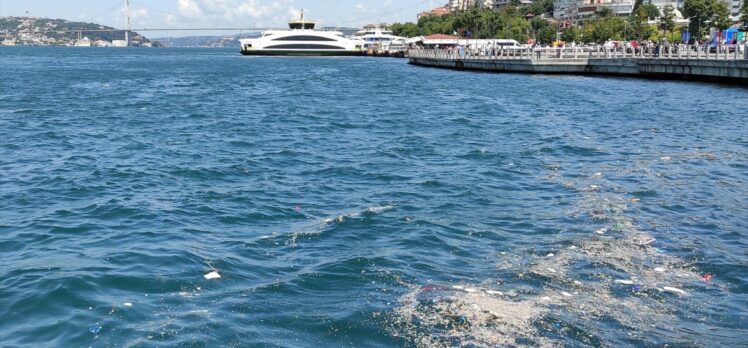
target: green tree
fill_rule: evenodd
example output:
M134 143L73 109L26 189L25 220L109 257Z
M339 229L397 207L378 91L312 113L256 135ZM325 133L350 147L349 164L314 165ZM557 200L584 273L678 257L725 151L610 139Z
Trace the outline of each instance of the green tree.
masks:
M535 15L547 14L552 15L554 8L554 0L534 0L531 5L524 8L524 14L531 13Z
M627 25L625 20L619 17L605 17L586 22L582 30L581 38L585 42L603 43L609 40L623 40Z
M396 23L392 25L390 29L393 31L394 35L398 36L407 37L415 37L420 35L420 28L414 23L409 22L407 23Z
M570 27L563 31L560 38L563 41L569 43L573 42L577 42L580 38L580 35L579 30L573 27Z
M546 26L538 31L537 34L537 39L539 43L543 44L548 45L552 43L556 40L556 33L557 33L555 28L550 26Z
M422 35L445 34L452 34L454 31L454 25L453 27L455 16L452 14L449 14L441 16L427 16L419 18L418 26Z
M731 26L732 22L730 18L730 10L728 6L725 2L717 0L712 3L713 19L711 25L721 31L725 30Z
M512 39L516 40L520 42L527 42L528 38L528 33L530 29L529 22L523 18L518 16L513 16L511 17L507 17L506 25L503 26L498 32L496 37L502 39Z
M662 29L665 34L672 31L675 27L675 15L673 6L668 4L663 7L662 15L659 19L659 28Z
M604 18L613 17L614 15L614 13L612 9L608 7L601 7L603 8L599 8L595 13L595 16L598 18Z
M658 8L654 5L650 3L646 3L648 4L643 4L636 10L641 10L645 15L647 19L652 20L656 18L660 17L660 12Z
M699 39L703 38L708 31L710 19L713 14L715 0L685 0L683 6L683 15L688 18L690 22L688 28L690 33L695 33L696 38Z
M651 4L645 4L638 7L627 19L628 24L625 29L626 39L632 39L643 40L649 38L652 34L652 27L648 23L649 17L652 13L647 5ZM653 10L658 10L655 6Z

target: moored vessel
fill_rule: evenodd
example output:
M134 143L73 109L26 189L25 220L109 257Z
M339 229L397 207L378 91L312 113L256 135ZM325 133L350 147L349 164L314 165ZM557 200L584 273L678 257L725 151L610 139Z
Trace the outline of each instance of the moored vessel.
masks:
M346 56L362 54L363 41L346 38L342 32L318 30L315 29L316 23L312 21L306 21L302 11L300 19L289 21L289 30L270 30L263 32L259 38L240 40L241 46L241 54L246 55L298 56Z

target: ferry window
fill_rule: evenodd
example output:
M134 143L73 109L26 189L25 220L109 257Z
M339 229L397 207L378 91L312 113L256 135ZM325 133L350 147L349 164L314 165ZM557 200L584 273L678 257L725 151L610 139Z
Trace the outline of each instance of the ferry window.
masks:
M317 36L307 35L297 35L293 36L289 36L277 38L272 41L337 41L335 40L330 38Z
M335 46L331 45L311 44L283 44L279 45L275 45L266 47L268 49L308 49L329 50L341 50L345 48L343 47Z

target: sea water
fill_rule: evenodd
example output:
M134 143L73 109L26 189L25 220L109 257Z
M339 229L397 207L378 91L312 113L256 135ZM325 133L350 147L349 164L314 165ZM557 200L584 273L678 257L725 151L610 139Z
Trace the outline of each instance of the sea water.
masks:
M0 47L0 347L435 346L624 346L737 346L748 340L748 222L748 89L720 85L614 78L472 73L414 67L405 60L366 58L248 58L233 50L48 48Z

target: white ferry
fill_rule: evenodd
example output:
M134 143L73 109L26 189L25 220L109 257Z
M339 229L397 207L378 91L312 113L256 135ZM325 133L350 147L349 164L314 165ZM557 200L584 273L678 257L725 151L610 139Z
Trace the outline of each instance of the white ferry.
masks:
M393 31L385 26L375 25L367 25L362 31L357 32L355 38L363 41L363 47L365 51L376 51L376 52L396 55L399 53L404 53L407 49L406 38L394 35Z
M289 21L289 30L271 30L263 32L260 38L240 40L241 46L241 54L246 55L268 55L291 56L337 56L358 55L362 54L363 41L346 38L342 32L315 30L315 22L304 20L303 11L300 19Z

